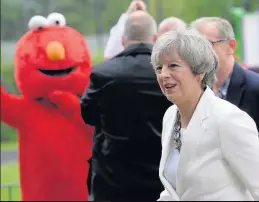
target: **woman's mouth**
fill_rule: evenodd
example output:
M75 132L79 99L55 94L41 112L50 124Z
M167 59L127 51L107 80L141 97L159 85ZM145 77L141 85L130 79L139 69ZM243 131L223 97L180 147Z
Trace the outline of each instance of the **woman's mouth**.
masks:
M177 84L165 84L164 86L166 90L169 90L174 88L174 86L175 88Z

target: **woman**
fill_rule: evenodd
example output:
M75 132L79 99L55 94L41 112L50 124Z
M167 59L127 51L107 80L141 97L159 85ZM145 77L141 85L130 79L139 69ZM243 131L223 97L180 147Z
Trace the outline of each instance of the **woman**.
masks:
M241 200L259 200L259 145L258 132L254 121L250 118L248 114L242 111L230 103L215 96L211 89L215 80L215 73L217 69L217 59L213 51L211 44L194 30L187 30L182 32L172 31L160 37L155 44L153 50L151 60L156 72L159 84L164 94L174 105L167 110L164 116L163 122L162 145L162 155L160 165L160 178L165 188L160 197L159 201L170 200Z

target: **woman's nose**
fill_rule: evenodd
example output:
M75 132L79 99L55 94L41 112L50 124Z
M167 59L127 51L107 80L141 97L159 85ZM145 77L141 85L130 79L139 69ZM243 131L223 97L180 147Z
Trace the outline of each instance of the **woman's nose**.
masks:
M171 77L170 76L170 71L168 67L164 65L162 68L160 75L165 78Z

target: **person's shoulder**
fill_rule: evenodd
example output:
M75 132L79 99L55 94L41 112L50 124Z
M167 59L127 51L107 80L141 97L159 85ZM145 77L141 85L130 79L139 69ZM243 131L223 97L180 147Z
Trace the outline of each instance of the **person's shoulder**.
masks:
M97 64L94 64L92 67L93 71L97 71L106 70L108 66L109 68L107 69L110 69L114 67L114 64L116 64L116 59L114 58L110 59L108 59L101 62Z
M236 75L234 77L232 74L232 78L230 79L236 79L240 80L240 79L244 80L245 88L246 91L250 92L254 95L258 95L259 98L259 74L248 69L246 69L242 68L239 64L235 63L233 74L234 74Z
M228 101L215 97L215 98L211 104L212 104L210 108L211 115L214 119L215 123L218 123L218 125L222 125L221 126L225 124L231 125L231 123L236 123L243 124L244 120L245 120L251 123L254 123L253 119L244 111L240 109L236 106Z
M241 111L238 107L226 100L216 97L213 100L212 105L210 109L213 114L214 112L214 115L225 116L230 113L237 112Z
M259 74L256 73L250 70L244 70L244 72L246 79L246 84L247 82L249 89L251 86L251 88L259 93Z
M118 62L115 58L113 59L104 60L103 62L96 64L95 63L92 67L91 74L98 75L109 75L113 72L116 72L116 70L118 67Z

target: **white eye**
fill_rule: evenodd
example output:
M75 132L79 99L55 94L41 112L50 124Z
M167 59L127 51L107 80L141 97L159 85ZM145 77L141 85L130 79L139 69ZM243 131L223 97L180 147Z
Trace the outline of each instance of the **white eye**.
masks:
M28 24L28 27L31 29L41 29L47 26L48 26L48 21L45 17L37 15L38 16L33 16L30 20Z
M66 25L66 20L64 16L62 14L58 13L52 13L48 15L47 19L49 23L49 24L54 25L62 26Z

